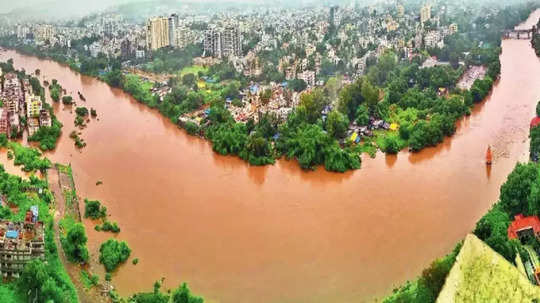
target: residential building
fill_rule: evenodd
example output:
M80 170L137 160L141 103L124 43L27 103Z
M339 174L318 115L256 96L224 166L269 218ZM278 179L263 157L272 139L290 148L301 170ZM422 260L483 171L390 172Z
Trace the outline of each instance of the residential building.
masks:
M32 95L27 96L26 101L27 117L29 118L34 117L34 118L39 116L40 111L42 108L42 102L40 96Z
M169 18L165 17L156 17L148 20L146 24L146 45L148 50L156 50L170 45L169 34Z
M34 259L45 259L44 226L43 221L38 221L38 206L32 206L30 210L26 213L25 222L0 221L0 273L5 278L18 277L25 265L27 263Z
M141 59L145 57L145 50L141 49L137 49L135 52L135 56L137 59Z
M429 48L440 47L439 43L442 42L442 38L439 32L437 31L430 31L425 35L424 39L424 43L425 47Z
M177 45L176 38L176 30L179 24L179 18L177 14L172 14L168 19L168 28L169 42L169 46L174 47Z
M305 81L305 82L308 86L309 87L315 86L315 73L316 72L307 70L303 72L298 74L298 79L301 79Z
M227 28L218 30L219 29L210 29L205 31L203 47L204 47L204 56L211 56L219 58L227 58L230 56L242 56L241 40L241 36L237 27L228 27Z
M449 33L450 35L454 34L458 32L458 25L456 23L452 23L451 25L450 23L449 29Z
M126 39L121 42L121 48L120 46L121 52L121 56L123 59L127 59L133 56L132 47L132 45L130 40L128 39Z
M34 118L28 117L27 119L27 123L28 135L31 136L36 132L39 130L40 126L38 117Z
M400 4L398 4L397 7L397 13L398 17L402 17L404 16L405 10L404 6Z
M20 81L15 73L7 73L4 78L4 88L0 95L0 99L2 99L4 103L4 107L8 110L8 113L19 113L19 107L21 102L24 102L24 95Z
M427 21L431 19L431 6L430 4L426 4L421 8L420 15L420 21L422 25Z
M44 109L41 109L39 115L39 121L40 127L51 127L52 125L52 121L51 116L48 110Z
M43 24L45 25L38 25L34 33L34 36L37 41L42 42L51 41L53 37L54 34L54 30L53 26L48 24Z
M188 45L194 43L194 39L193 32L186 27L178 27L176 30L176 37L175 42L176 40L176 44L175 46L179 48L184 48Z
M528 216L526 217L521 214L516 214L514 219L508 227L507 232L509 239L518 239L524 241L528 240L526 238L539 237L540 235L540 219L536 216Z
M10 128L9 127L9 121L8 112L6 109L2 108L0 108L0 133L2 133L8 135L9 135Z

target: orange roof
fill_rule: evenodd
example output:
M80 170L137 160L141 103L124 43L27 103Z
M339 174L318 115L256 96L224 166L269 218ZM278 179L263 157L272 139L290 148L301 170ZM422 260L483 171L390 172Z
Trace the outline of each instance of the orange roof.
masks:
M518 238L517 233L520 230L528 228L532 228L535 234L540 233L540 219L536 216L530 216L526 217L521 214L519 214L514 217L514 221L509 225L508 230L508 239L514 239Z
M533 128L539 125L540 125L540 117L536 117L532 119L530 124L530 128Z

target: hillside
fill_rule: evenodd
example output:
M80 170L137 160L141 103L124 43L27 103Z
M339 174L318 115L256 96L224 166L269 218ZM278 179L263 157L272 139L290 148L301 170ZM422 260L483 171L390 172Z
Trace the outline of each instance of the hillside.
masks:
M526 277L512 264L471 233L466 238L456 261L447 278L444 286L436 302L440 303L461 302L530 302L534 299L540 299L540 287L532 285Z

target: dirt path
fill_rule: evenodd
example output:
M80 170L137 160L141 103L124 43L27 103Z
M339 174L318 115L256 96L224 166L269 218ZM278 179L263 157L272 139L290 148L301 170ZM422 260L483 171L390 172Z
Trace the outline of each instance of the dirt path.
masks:
M56 205L56 210L54 216L54 223L55 241L57 248L58 246L59 257L70 277L76 288L79 302L84 303L105 303L112 302L108 295L102 293L103 286L100 284L88 290L84 286L81 280L80 273L82 268L68 261L64 252L61 248L59 223L61 218L66 214L66 205L60 181L60 174L56 168L52 168L48 170L47 178L50 190L51 190L54 196Z

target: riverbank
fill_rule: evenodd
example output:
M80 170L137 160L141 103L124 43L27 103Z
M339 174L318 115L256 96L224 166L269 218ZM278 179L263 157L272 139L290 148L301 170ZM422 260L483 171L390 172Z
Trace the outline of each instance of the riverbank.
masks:
M206 85L195 90L185 85L177 84L186 79L172 78L166 84L159 82L149 82L135 75L128 75L114 67L108 72L100 72L99 78L114 87L118 87L142 103L157 110L174 123L186 128L189 134L199 136L210 141L214 150L219 154L237 156L253 165L269 165L281 158L295 159L303 169L314 169L323 165L328 171L343 172L360 168L362 153L376 154L372 150L380 149L388 154L395 154L406 148L416 152L441 143L445 137L454 135L457 121L470 113L473 106L487 97L500 73L499 47L463 49L455 50L466 63L466 67L437 66L419 69L423 59L419 56L412 63L390 51L381 56L380 61L372 69L383 69L383 62L394 62L389 69L381 72L396 74L396 79L379 80L368 75L342 88L339 99L332 103L326 89L322 87L302 92L295 106L286 108L286 115L280 115L267 110L259 111L259 107L265 107L262 94L270 91L269 99L277 95L273 88L255 92L254 100L250 100L248 105L239 102L242 106L256 109L259 113L255 118L243 123L236 121L231 112L235 107L232 96L238 97L240 85L234 81L245 84L248 80L234 73L226 84L217 83L211 86L221 85L215 93ZM482 65L487 71L485 78L476 80L464 91L455 87L460 76L470 66L475 69ZM51 59L58 60L78 72L83 72L91 76L98 76L96 71L88 70L61 56L49 55ZM29 46L13 44L20 51L47 57L46 49L40 53ZM213 79L215 74L193 75L198 87L203 78ZM463 55L469 50L473 55ZM153 94L154 90L165 93ZM198 111L204 105L207 109Z
M94 79L76 73L56 63L7 51L0 54L0 60L14 59L16 67L30 70L41 69L43 77L57 79L67 91L82 91L88 106L97 109L100 120L85 130L86 148L80 153L67 136L74 128L72 114L60 104L54 107L58 118L65 125L56 149L45 154L55 163L71 163L79 195L102 201L122 228L121 239L127 241L140 261L136 266L125 265L112 277L122 296L148 289L155 281L165 277L163 288L172 288L186 280L196 293L203 294L208 302L332 301L337 302L366 301L386 295L391 289L416 276L433 260L447 253L464 237L498 197L500 187L517 161L527 159L527 136L533 105L540 97L540 92L534 89L540 81L540 65L528 41L504 40L501 58L501 76L487 100L473 108L470 115L457 124L456 134L439 145L416 153L403 152L387 156L379 152L375 160L363 155L363 170L341 174L329 173L323 170L304 172L293 162L278 160L274 166L253 167L236 158L217 155L207 142L187 135L170 121L122 92ZM106 235L93 230L95 224L83 220L89 236L88 250L97 252ZM493 145L494 163L490 171L485 168L485 152L488 144ZM96 186L98 180L104 184Z
M32 175L27 178L22 178L5 172L4 167L0 164L0 194L3 203L0 207L2 220L19 223L28 219L29 212L35 219L34 223L25 223L25 237L34 237L36 251L28 253L35 258L28 262L20 274L19 281L25 281L19 284L17 280L7 280L0 284L3 302L21 302L28 301L36 296L43 300L52 300L73 303L79 302L79 297L74 286L67 273L67 267L63 267L63 258L60 252L61 248L55 240L56 236L54 223L55 202L47 182L44 177L40 178ZM8 269L4 267L4 273Z
M511 242L507 235L507 229L514 215L521 213L527 213L531 215L538 215L540 210L534 201L533 195L539 190L533 189L539 182L536 171L540 171L540 167L534 162L522 164L518 162L515 168L509 175L507 180L501 187L501 195L499 199L492 207L476 224L474 233L488 245L501 256L507 259L506 262L513 262L523 248L520 244ZM429 268L424 269L421 276L413 281L408 281L401 287L394 289L393 294L383 299L384 303L401 302L435 302L445 283L455 283L445 280L454 264L461 248L461 241L451 253L432 262ZM533 157L532 150L538 150L537 131L531 125L530 134L533 138L530 142L531 159ZM538 10L531 14L526 24L530 24L540 14ZM491 292L491 297L483 299L497 300L505 296ZM488 265L484 264L485 268L477 268L478 271L487 270ZM520 283L530 282L520 276ZM525 170L532 171L528 178L526 175ZM527 189L522 188L520 184L526 184ZM540 114L537 109L533 116ZM540 100L539 102L535 108L540 108ZM486 168L491 171L491 164ZM535 288L536 293L540 291ZM474 289L470 284L469 288ZM528 285L529 289L534 288Z

